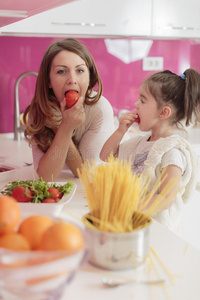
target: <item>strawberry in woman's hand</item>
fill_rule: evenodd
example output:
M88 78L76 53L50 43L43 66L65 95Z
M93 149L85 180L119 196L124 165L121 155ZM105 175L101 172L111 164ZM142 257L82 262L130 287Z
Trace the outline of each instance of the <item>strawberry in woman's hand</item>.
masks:
M70 108L74 105L75 105L75 103L79 100L79 96L80 97L78 92L72 90L67 92L65 98L66 96L66 105L69 109Z

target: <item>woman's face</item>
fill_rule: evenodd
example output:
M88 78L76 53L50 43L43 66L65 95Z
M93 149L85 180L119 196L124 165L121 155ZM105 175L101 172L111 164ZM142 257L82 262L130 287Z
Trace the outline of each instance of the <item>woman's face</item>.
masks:
M75 53L64 50L56 55L53 60L51 65L50 74L50 79L49 88L52 88L56 97L59 102L63 101L65 97L66 92L70 90L74 90L78 92L80 96L85 97L89 84L89 80L90 76L89 71L84 60L79 56Z

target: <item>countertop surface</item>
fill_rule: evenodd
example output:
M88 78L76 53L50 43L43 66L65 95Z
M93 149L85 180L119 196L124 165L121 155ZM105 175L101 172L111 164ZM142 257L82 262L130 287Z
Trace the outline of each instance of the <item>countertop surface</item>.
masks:
M156 300L160 300L164 299L169 300L186 300L190 299L195 300L200 300L200 287L199 283L200 277L200 250L194 247L189 243L176 235L154 220L150 226L150 248L149 255L144 264L137 268L129 270L112 272L98 268L92 265L87 261L80 269L71 283L66 289L61 299L79 300L81 299L94 300L111 299L120 300L125 299ZM23 140L18 142L11 139L4 140L0 138L0 156L4 163L14 164L20 167L12 176L8 181L18 180L35 179L33 165L26 167L25 162L32 163L32 157L31 150L26 141ZM66 219L72 219L76 222L81 223L81 219L84 214L88 212L87 202L79 179L73 177L67 170L57 181L62 182L73 180L77 185L77 189L73 198L63 209L59 217ZM120 279L161 279L165 279L165 284L153 285L131 283L115 288L110 288L104 287L101 281L104 276ZM0 181L0 189L8 182Z

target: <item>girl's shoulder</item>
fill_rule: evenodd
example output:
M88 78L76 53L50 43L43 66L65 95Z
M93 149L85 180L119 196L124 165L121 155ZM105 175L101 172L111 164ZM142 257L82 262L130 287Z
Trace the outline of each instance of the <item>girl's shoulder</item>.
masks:
M155 142L151 150L148 155L146 162L145 160L145 165L149 168L150 168L154 169L157 165L161 163L163 157L167 157L167 153L169 156L176 155L180 152L181 156L185 157L186 161L192 163L194 166L197 157L195 152L191 145L188 142L188 141L176 134L173 135L163 138L161 138L156 141Z
M189 150L192 151L192 148L189 142L185 139L179 135L177 134L172 134L174 135L170 135L170 136L158 139L154 144L153 148L154 150L158 150L162 151L162 150L166 152L170 149L173 148L177 148L182 149L184 148Z

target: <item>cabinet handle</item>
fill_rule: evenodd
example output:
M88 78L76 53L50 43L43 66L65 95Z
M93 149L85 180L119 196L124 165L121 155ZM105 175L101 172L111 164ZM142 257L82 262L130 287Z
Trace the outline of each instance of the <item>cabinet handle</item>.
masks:
M194 27L180 26L167 26L164 28L168 29L177 30L185 30L183 31L187 30L196 31L200 30L200 27Z

